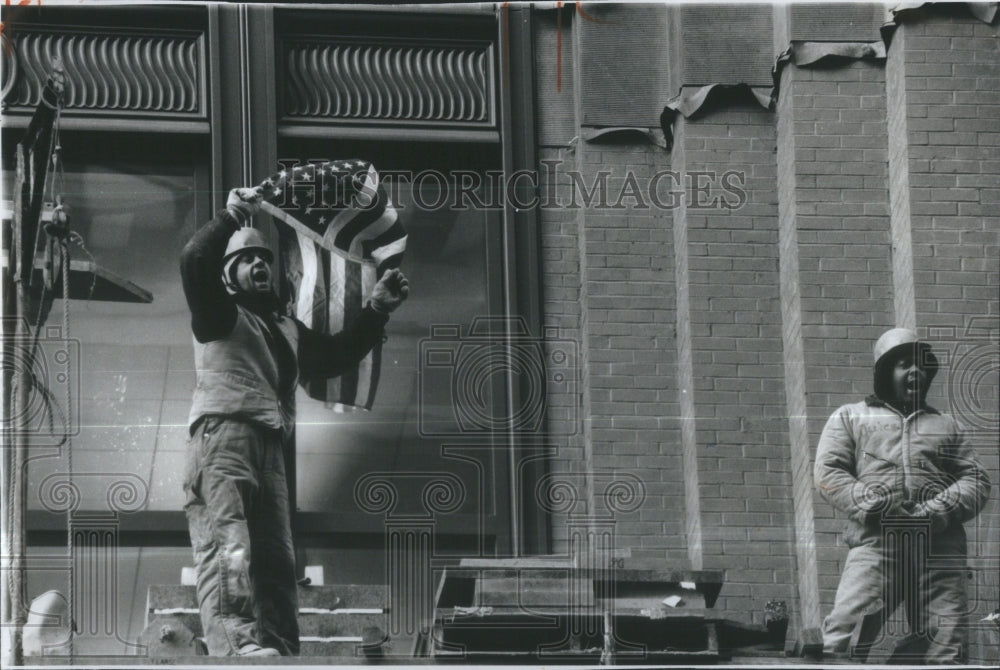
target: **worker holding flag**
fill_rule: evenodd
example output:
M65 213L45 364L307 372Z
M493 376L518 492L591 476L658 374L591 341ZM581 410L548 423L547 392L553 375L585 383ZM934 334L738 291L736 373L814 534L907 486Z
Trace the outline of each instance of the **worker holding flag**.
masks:
M288 448L295 420L295 388L301 379L325 379L337 376L357 365L381 340L390 314L408 297L408 282L398 267L386 269L352 323L334 334L319 332L284 314L273 286L273 254L259 231L246 226L262 204L263 188L231 190L225 209L195 234L182 251L180 263L183 287L191 313L197 381L189 420L190 430L184 482L187 515L197 571L197 593L205 640L211 656L264 656L297 655L299 649L297 589L283 449Z

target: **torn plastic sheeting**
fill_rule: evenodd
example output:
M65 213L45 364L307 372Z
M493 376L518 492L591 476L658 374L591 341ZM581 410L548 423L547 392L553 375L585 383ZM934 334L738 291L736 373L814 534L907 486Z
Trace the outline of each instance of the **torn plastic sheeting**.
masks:
M836 60L884 60L886 56L886 45L882 42L827 42L793 41L787 49L778 56L772 71L773 86L771 96L770 109L775 109L780 88L780 74L787 63L792 63L799 67L816 66Z
M771 87L756 87L743 83L738 84L714 84L697 87L682 87L681 92L667 103L660 115L661 128L664 134L665 148L671 150L673 143L673 122L678 114L688 118L706 109L711 107L711 102L726 97L725 94L750 94L763 108L773 110L772 102Z
M641 127L591 127L582 129L582 138L589 143L598 143L605 141L625 140L635 138L664 149L668 148L666 139L661 130Z
M974 17L987 24L992 24L1000 8L1000 3L981 3L972 2L966 3L970 12Z
M700 111L713 95L724 91L729 92L737 92L747 89L762 107L769 110L770 100L770 87L754 87L744 83L738 84L714 84L698 87L683 87L680 93L666 103L666 108L689 118Z
M942 3L916 1L900 3L889 8L890 20L880 28L883 42L888 49L894 33L906 15L912 12L923 10L925 7L929 9ZM1000 2L966 2L964 3L945 3L947 7L963 4L971 16L987 24L992 24L1000 9Z
M886 55L885 45L879 41L871 42L807 42L793 41L787 53L789 53L790 61L799 66L813 65L829 59L874 60L885 59Z
M996 16L1000 5L998 2L964 2L965 5L972 16L985 23L991 24ZM889 10L894 22L898 23L897 17L906 12L919 9L925 6L938 3L923 2L919 1L902 2L896 5L892 6Z

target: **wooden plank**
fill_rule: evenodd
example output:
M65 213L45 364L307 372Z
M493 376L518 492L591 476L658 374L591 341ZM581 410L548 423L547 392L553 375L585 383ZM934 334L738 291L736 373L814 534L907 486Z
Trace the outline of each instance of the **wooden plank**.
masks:
M706 621L711 619L714 611L697 608L682 609L653 605L646 606L639 604L630 604L620 605L616 604L607 608L613 615L616 620L632 619L654 621Z
M706 611L705 607L689 606L671 607L664 605L660 599L634 598L624 598L611 601L600 601L598 605L613 612L614 616L638 616L651 619L690 618L706 618Z
M616 584L612 593L617 602L635 601L643 603L647 606L651 604L662 605L668 607L707 608L706 595L696 590L683 589L677 586L654 583L633 583L631 584ZM676 599L671 604L663 603L668 598Z
M324 585L299 587L298 596L300 609L311 608L328 608L335 599L340 598L335 608L352 609L385 609L388 598L387 588L383 585ZM157 610L178 608L187 609L198 609L196 587L187 585L151 585L148 590L147 601L147 611L151 613Z
M602 648L576 650L572 649L547 651L543 653L502 650L489 651L479 650L439 650L434 655L439 658L460 659L482 663L490 660L509 663L523 663L527 661L539 660L557 663L593 661L601 658ZM717 659L719 655L718 651L700 650L654 650L630 651L616 650L615 655L616 664L631 663L642 663L647 664L665 663L676 664L685 659L704 661L710 659Z
M117 302L148 303L153 302L153 294L90 260L70 258L70 298L75 299ZM45 258L39 255L34 259L31 283L32 287L42 287ZM5 221L13 216L13 203L5 200L0 205L1 215ZM40 217L41 222L51 222L53 217L52 204L46 204L43 208ZM62 278L61 273L55 279L52 290L58 298L62 293ZM9 265L9 249L3 249L0 262L5 270Z
M487 574L483 570L489 570L489 576L497 578L522 574L528 569L540 576L549 573L565 573L570 569L581 575L597 578L610 577L615 583L630 582L656 582L678 585L682 582L692 582L699 588L717 585L721 587L724 580L723 572L719 570L664 570L625 568L576 568L572 559L554 559L533 557L517 559L461 559L458 568L449 568L449 574L455 577L469 578Z
M147 304L153 301L152 293L89 260L70 260L70 298L76 300L89 300L111 302L142 303ZM36 258L31 281L33 286L42 287L44 261ZM62 278L61 273L50 290L58 297L62 297ZM8 265L8 256L4 253L0 262L5 270Z
M476 581L475 604L483 606L494 605L549 605L553 606L573 604L578 605L591 605L595 602L592 582L588 579L574 585L570 575L560 578L527 576L523 575L515 578L495 578L483 577Z
M575 562L571 559L530 557L530 558L497 559L481 558L462 558L459 563L459 568L488 568L500 570L505 575L510 571L525 569L559 569L564 570L576 568Z
M535 621L541 617L564 617L584 615L591 616L600 616L603 610L596 606L571 609L565 606L539 606L535 607L507 606L494 606L490 607L480 607L438 608L435 612L435 618L446 623L475 621L480 622L486 622L492 619Z

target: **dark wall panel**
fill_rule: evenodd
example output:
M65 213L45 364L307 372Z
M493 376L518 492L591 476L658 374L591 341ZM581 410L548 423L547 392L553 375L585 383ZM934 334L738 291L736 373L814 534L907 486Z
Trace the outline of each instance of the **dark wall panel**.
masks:
M745 83L756 86L772 85L771 70L773 65L772 18L773 9L770 4L739 4L685 5L681 7L682 71L682 84L686 86Z
M598 126L658 126L660 113L671 94L668 88L668 22L666 5L610 5L604 6L584 5L583 13L578 12L574 19L580 31L581 87L583 125Z
M882 5L874 3L842 3L793 4L790 8L790 39L806 41L874 41L880 39L879 28L884 20L885 12Z
M536 128L538 144L542 146L566 145L576 135L573 103L574 71L572 22L565 10L561 23L557 19L557 12L535 12L532 18L534 37Z

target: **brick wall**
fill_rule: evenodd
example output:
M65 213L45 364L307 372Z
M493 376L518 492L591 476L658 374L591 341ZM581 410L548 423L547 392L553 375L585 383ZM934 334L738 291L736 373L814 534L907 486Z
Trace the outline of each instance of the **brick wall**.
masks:
M670 156L660 148L624 141L595 143L569 142L571 135L544 122L539 145L541 179L539 219L541 234L544 327L559 327L561 337L578 343L581 364L581 387L577 397L549 394L549 427L558 456L550 463L551 481L567 481L580 503L551 516L553 548L556 553L570 552L569 513L614 517L617 546L637 562L686 566L683 485L677 435L679 431L675 374L673 255L669 213L649 206L645 185L653 173L669 166ZM566 64L559 73L554 72L552 54L557 47L555 22L544 17L535 24L537 108L552 118L572 117L579 100L574 60L564 53ZM608 508L607 487L616 479L641 483L642 505L628 513ZM603 195L587 206L584 195L603 179L602 172L609 171ZM640 196L619 198L628 176L641 186ZM562 45L573 44L575 27L568 17L562 27Z
M870 60L785 68L778 114L733 99L675 123L676 144L669 153L647 144L601 142L541 143L541 159L560 158L589 185L601 170L611 171L608 188L612 201L629 173L642 179L671 166L690 180L695 171L743 172L747 200L736 210L694 208L690 191L682 209L592 208L541 211L545 323L562 326L582 343L585 378L578 435L562 441L553 469L641 474L648 497L639 512L618 518L618 545L665 565L726 569L726 582L718 605L724 617L760 623L765 600L786 599L797 612L802 560L814 560L796 553L796 517L815 521L815 582L822 616L829 612L846 550L838 540L844 520L811 489L811 460L824 422L837 407L871 393L872 345L882 331L910 319L949 359L932 402L972 419L976 443L996 485L997 334L965 332L974 315L998 320L998 230L1000 81L996 29L956 10L951 15L911 14L897 30L886 62ZM995 606L995 579L999 521L995 489L989 507L970 531L972 563L977 570L976 611ZM573 64L569 50L560 107L551 88L538 87L539 109L571 112L585 81L567 80ZM797 468L809 513L793 517L793 450L800 449ZM789 407L801 403L805 422L793 440ZM566 199L572 184L564 176L557 187ZM577 114L570 137L584 132ZM966 386L943 383L957 373ZM566 31L562 42L580 48ZM789 341L802 349L790 356ZM782 332L793 321L799 330Z
M620 546L630 548L633 559L684 559L683 522L683 486L678 439L679 432L676 385L676 352L673 337L674 312L673 253L668 213L645 205L638 198L626 197L616 204L627 180L647 184L654 172L666 168L670 157L658 148L645 145L607 144L579 146L576 153L581 179L589 187L603 170L610 170L607 201L577 210L583 271L587 374L590 403L585 411L590 427L590 465L595 473L594 514L606 512L602 493L613 472L638 473L644 484L645 502L634 514L616 514L616 531Z
M620 208L614 207L627 173L645 182L669 157L659 148L624 144L580 147L573 154L552 146L541 149L541 160L562 162L542 181L541 199L554 205L539 210L543 256L543 290L544 326L560 328L560 337L576 342L580 348L582 393L587 401L582 417L574 410L578 397L548 396L550 434L566 436L553 442L559 453L552 467L554 477L571 482L582 502L568 512L615 516L618 547L627 548L633 560L671 560L676 565L684 563L683 514L683 483L680 477L673 332L672 240L665 212L642 206L638 198L625 197ZM642 481L643 506L627 515L608 509L602 494L618 474L630 474ZM607 180L606 197L585 208L579 185L567 173L575 170L585 189L598 182L607 166L613 166ZM553 519L553 539L557 553L567 552L567 517L562 514ZM577 419L576 428L566 422Z
M581 381L586 368L580 359L581 327L581 275L576 214L571 210L554 207L539 209L538 218L542 251L542 306L545 327L558 329L560 339L575 343L578 358L577 369ZM553 477L563 479L574 477L574 487L581 498L585 495L578 477L586 473L588 461L584 449L583 426L580 420L580 397L577 393L556 392L550 389L547 393L547 430L550 435L563 437L552 439L552 448L556 450L550 468ZM570 181L563 172L552 170L540 182L539 195L543 202L569 201ZM565 513L553 514L550 524L554 551L560 553L567 551L567 517ZM540 147L539 158L543 161L562 162L566 155L558 148ZM551 353L552 344L546 341L547 353Z
M1000 46L996 28L963 14L951 13L916 16L899 27L900 44L894 44L890 56L901 60L904 81L916 325L945 363L939 376L932 385L928 402L961 420L994 485L986 510L968 525L973 619L979 620L997 606L1000 511L996 490L1000 480L997 441L1000 419L997 380L1000 340L1000 127ZM972 659L996 662L996 653L973 646Z
M745 203L724 192L717 181L708 195L698 195L689 188L685 216L686 221L695 425L704 568L726 570L726 583L718 606L737 618L762 623L764 602L771 599L792 600L794 559L791 541L791 506L782 364L781 317L779 308L775 136L774 116L753 102L736 102L692 120L678 120L685 126L675 152L683 152L688 176L701 171L715 176L735 171L744 185ZM702 205L722 198L714 207ZM722 199L736 208L726 208Z
M843 403L856 402L872 392L872 347L879 334L894 326L888 199L887 144L884 67L877 63L860 61L845 65L811 68L788 67L782 82L789 103L778 112L790 114L793 146L794 199L801 314L810 468L821 430L832 412ZM839 538L846 519L816 493L814 500L818 579L823 613L830 611L846 550Z

